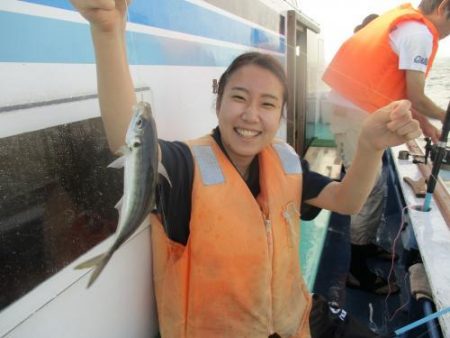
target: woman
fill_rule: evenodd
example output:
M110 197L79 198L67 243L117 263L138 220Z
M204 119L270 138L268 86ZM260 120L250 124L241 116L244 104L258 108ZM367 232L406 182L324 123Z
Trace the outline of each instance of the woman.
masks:
M160 182L157 201L158 213L152 216L152 236L155 288L161 333L163 337L310 337L331 337L330 332L335 331L335 324L328 322L328 306L324 312L323 303L316 301L311 312L312 300L305 287L300 271L297 251L299 238L299 213L314 214L313 208L324 208L342 213L353 213L358 211L373 185L383 149L420 135L418 123L411 119L408 102L393 102L365 122L354 164L342 183L333 182L308 170L307 163L300 160L288 145L274 140L288 95L284 71L280 64L269 56L258 53L248 53L236 58L220 79L216 108L218 127L211 134L186 143L159 141L161 159L168 172L172 187L166 182ZM102 115L111 149L115 150L122 144L131 114L131 108L136 99L126 59L124 32L126 20L124 14L126 5L124 1L98 0L72 0L73 4L90 23L96 53L99 97ZM355 326L350 331L355 332L360 329ZM350 325L347 319L341 326Z

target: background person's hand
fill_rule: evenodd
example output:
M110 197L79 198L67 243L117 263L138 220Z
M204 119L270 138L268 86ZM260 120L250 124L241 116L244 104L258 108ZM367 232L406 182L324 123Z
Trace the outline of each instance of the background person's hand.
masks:
M70 0L73 5L90 24L93 29L103 32L113 32L117 29L124 29L126 22L126 12L127 6L131 4L131 0Z
M419 123L424 135L428 137L430 137L433 142L433 143L437 143L439 140L441 134L440 130L430 123L429 119L421 114L412 110L413 115L414 119L416 119Z
M371 114L364 122L362 128L359 141L360 146L368 150L383 150L389 147L396 146L418 137L422 134L418 121L413 119L411 111L411 103L405 99L400 101L395 101Z

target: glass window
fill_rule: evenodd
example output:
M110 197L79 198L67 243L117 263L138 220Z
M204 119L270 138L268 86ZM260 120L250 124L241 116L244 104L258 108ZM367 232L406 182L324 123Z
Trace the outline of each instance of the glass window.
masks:
M335 147L334 137L329 128L329 120L330 108L327 103L326 97L327 97L328 88L321 79L326 66L324 58L324 42L320 35L308 30L307 41L307 95L306 113L305 144L309 146Z
M114 159L108 148L101 119L95 118L0 139L0 268L0 310L8 305L60 270L82 254L114 232L117 224L118 213L113 207L122 195L123 171L106 167Z

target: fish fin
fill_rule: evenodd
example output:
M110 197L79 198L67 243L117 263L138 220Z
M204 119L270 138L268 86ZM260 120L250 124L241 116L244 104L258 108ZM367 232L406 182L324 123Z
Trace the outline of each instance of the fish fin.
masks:
M108 165L108 168L112 168L119 169L125 166L126 155L125 155L116 159Z
M172 183L171 182L168 174L165 168L161 162L159 162L158 165L158 173L164 177L168 182L170 186L171 187L172 187Z
M93 267L94 269L92 274L89 280L87 287L88 288L93 284L103 270L106 265L109 261L112 256L113 252L106 252L108 253L101 254L90 259L76 266L75 269L82 269L89 268Z
M119 214L123 203L123 195L119 200L114 207L115 207L115 210L116 208L119 212Z
M75 265L75 269L79 270L83 269L90 268L98 264L98 262L102 259L105 254L105 253L98 255L83 262L76 266Z

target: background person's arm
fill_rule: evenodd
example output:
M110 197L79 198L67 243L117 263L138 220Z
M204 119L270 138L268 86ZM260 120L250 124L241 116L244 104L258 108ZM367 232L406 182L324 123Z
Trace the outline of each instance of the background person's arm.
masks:
M419 113L425 116L443 121L445 116L445 111L434 103L432 100L425 95L425 74L422 72L414 70L405 70L406 78L406 84L407 98L412 104L412 108Z

